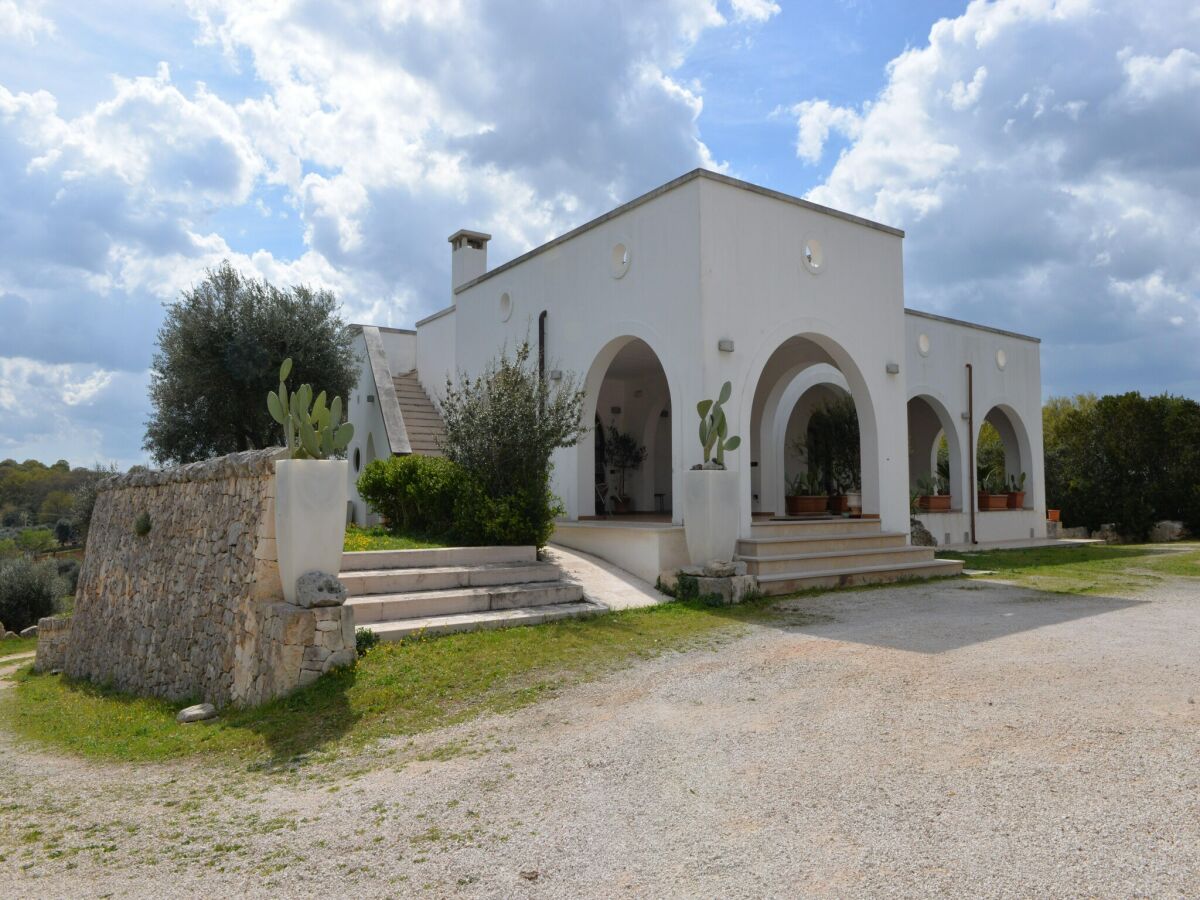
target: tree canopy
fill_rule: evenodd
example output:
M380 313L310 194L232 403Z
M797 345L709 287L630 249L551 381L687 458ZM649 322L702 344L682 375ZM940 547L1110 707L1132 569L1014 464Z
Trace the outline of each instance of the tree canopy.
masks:
M315 391L348 398L358 378L351 333L339 315L335 296L330 292L297 285L283 291L267 282L244 277L226 261L217 269L207 271L205 279L170 304L158 336L158 351L153 357L150 396L153 407L144 445L159 463L185 463L227 453L270 446L282 442L280 426L271 419L266 402L267 393L277 387L281 360L292 357L295 382L312 384Z

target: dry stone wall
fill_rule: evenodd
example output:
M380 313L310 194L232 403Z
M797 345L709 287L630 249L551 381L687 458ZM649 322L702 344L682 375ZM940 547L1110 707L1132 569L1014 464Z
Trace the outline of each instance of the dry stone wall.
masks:
M71 620L53 668L127 691L178 700L197 699L216 704L252 705L286 693L355 658L352 610L342 606L305 609L283 602L275 549L275 461L283 454L274 449L241 453L160 472L133 473L111 478L100 484ZM39 654L38 668L49 668Z

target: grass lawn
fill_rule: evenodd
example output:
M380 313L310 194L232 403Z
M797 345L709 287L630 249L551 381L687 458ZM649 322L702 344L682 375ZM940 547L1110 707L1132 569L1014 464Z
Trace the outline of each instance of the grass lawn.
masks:
M119 694L84 682L22 670L13 689L0 693L0 725L22 735L84 756L134 761L156 761L205 754L236 761L286 760L302 753L357 746L388 735L411 735L487 713L517 709L572 685L667 651L713 646L736 636L750 620L806 625L812 617L773 610L763 601L719 609L683 602L537 626L469 633L377 646L354 669L333 673L286 698L246 711L229 710L212 722L181 726L173 718L182 705Z
M1187 543L1167 547L1163 545L1113 545L1089 544L1066 547L1048 547L1014 550L1001 550L972 553L938 552L938 558L964 559L968 568L994 571L994 576L1044 591L1076 594L1135 593L1144 590L1168 577L1200 577L1200 544Z
M18 638L16 639L0 640L0 659L22 653L35 651L37 643L37 638Z
M344 542L344 551L404 550L434 548L448 546L446 543L392 533L380 526L365 528L347 526Z

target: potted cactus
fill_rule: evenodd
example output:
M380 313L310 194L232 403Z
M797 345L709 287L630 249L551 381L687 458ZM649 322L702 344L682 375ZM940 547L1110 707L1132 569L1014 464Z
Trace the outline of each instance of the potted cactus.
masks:
M314 571L336 576L340 570L346 520L348 473L346 460L329 458L344 452L353 436L353 425L341 422L343 409L341 398L336 397L327 406L325 393L321 392L314 400L312 386L305 384L289 394L285 383L293 367L290 357L281 364L279 390L268 395L268 408L273 419L283 426L288 458L276 460L276 490L275 519L277 556L284 597L290 603L296 602L296 582L301 575Z
M1007 494L1007 509L1022 509L1024 505L1025 493L1026 473L1022 472L1017 475L1010 476L1009 487Z
M942 512L949 511L951 507L951 497L945 489L945 484L940 476L927 474L920 476L917 480L917 504L920 510Z
M824 479L819 470L812 468L803 473L797 473L788 483L785 498L786 515L793 516L821 513L826 511L829 499L824 489Z
M724 382L717 400L704 400L696 405L700 417L699 436L704 461L685 473L684 527L689 556L692 562L700 565L713 560L728 561L732 559L740 529L739 472L725 469L724 454L740 446L740 436L728 436L728 425L723 406L732 396L731 382Z

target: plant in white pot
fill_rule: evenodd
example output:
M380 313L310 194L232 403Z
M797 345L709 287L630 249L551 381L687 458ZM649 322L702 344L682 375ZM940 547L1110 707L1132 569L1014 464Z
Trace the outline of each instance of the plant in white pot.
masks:
M700 417L699 435L705 461L685 473L685 535L690 559L693 564L701 565L710 561L727 561L733 558L740 526L739 472L725 469L724 454L740 446L740 436L727 436L728 426L723 405L732 396L731 382L724 382L716 401L706 400L699 402L696 409Z
M330 459L332 455L344 452L355 432L351 423L342 423L342 400L337 396L327 406L325 391L313 399L313 388L306 383L289 394L285 383L293 367L290 357L281 364L279 391L268 394L268 408L273 419L283 426L289 458L276 460L276 548L284 599L290 603L297 603L297 580L306 573L319 572L336 577L341 567L346 517L348 466L346 459Z

